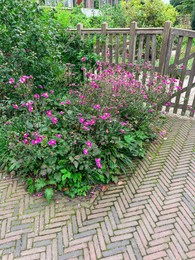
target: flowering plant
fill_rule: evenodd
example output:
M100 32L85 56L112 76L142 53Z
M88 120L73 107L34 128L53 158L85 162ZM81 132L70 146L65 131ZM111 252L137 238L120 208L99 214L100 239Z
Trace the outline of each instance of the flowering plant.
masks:
M16 83L12 77L7 84L14 89L15 96L8 93L1 102L5 105L1 118L1 135L3 147L1 151L1 165L9 172L14 171L18 174L23 175L27 181L28 191L33 192L45 189L45 195L49 201L55 188L71 196L84 195L89 190L92 184L102 182L117 181L117 175L133 168L132 158L144 157L146 150L145 144L155 137L155 130L160 121L161 114L157 108L169 101L173 92L177 90L176 79L154 75L151 81L146 73L150 68L148 64L142 66L129 64L129 66L118 65L113 67L108 65L106 69L102 70L102 64L98 62L98 73L86 73L87 81L81 88L74 88L71 84L60 91L50 90L42 86L37 87L33 85L31 77L24 77Z

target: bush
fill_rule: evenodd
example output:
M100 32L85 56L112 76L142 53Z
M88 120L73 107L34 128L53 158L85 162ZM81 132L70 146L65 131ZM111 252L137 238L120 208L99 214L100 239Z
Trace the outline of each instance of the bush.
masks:
M111 181L117 182L117 177L121 172L125 172L133 167L133 158L144 157L146 150L146 145L155 135L155 130L160 121L160 114L157 108L167 102L175 90L174 85L176 80L156 75L152 81L148 80L149 65L140 66L131 64L127 67L118 65L113 67L107 65L107 69L102 70L102 64L98 62L98 74L87 73L88 80L80 88L71 84L62 88L53 90L38 86L34 86L32 76L22 76L17 83L10 77L8 86L15 94L9 91L2 97L1 104L2 109L0 122L1 126L1 139L0 162L2 167L8 172L14 172L18 175L23 176L27 183L29 192L43 191L49 202L55 190L60 190L72 197L76 195L85 195L93 183L107 183Z
M90 66L94 65L94 59L98 59L93 52L93 48L90 40L83 41L78 35L66 31L59 23L56 19L54 11L48 11L46 15L42 10L38 8L36 2L29 0L25 1L21 0L15 1L4 1L0 6L0 28L1 34L0 65L1 77L0 84L7 83L9 78L13 77L18 80L21 75L34 75L34 84L49 85L54 85L60 81L64 82L65 64L68 63L77 63L74 72L78 75L79 79L77 80L82 80L82 66L81 57L86 56L88 61L90 61Z
M123 1L122 3L122 7L126 21L126 26L129 27L132 21L136 21L137 22L139 27L160 27L164 26L165 21L170 21L174 24L176 20L177 12L175 8L171 5L167 4L164 4L162 0L153 0L155 1L147 0L144 1L140 0L133 0L129 2Z

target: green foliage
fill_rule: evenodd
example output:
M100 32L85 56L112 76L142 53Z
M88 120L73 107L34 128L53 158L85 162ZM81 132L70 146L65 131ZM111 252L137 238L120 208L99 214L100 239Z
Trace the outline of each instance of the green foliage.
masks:
M161 121L158 106L163 104L170 99L173 88L168 92L169 87L166 82L174 82L176 81L165 77L154 78L152 82L145 79L150 75L146 73L152 68L148 64L132 66L110 66L102 72L102 64L97 61L99 74L87 73L87 78L84 84L66 84L62 87L58 86L53 90L49 87L40 88L34 85L32 77L23 76L17 81L11 78L4 89L0 103L2 108L0 120L0 164L3 169L21 176L26 180L28 191L32 193L44 194L49 203L56 189L72 197L79 195L86 195L92 185L99 183L117 182L117 176L121 173L134 168L133 158L144 158L146 151L146 146L155 136L155 129ZM71 75L75 67L70 64L68 70ZM143 73L142 82L137 79ZM82 63L86 62L85 58Z
M193 10L192 14L191 23L192 30L195 30L195 1L193 5Z
M173 24L176 20L177 13L174 7L170 5L166 4L164 4L162 0L153 0L155 1L147 0L131 0L133 1L125 2L127 1L122 1L122 7L126 21L126 26L129 27L132 21L136 21L140 27L159 27L164 25L164 22L168 20L173 22Z
M193 4L194 0L170 0L170 4L174 6L175 8L176 6L177 11L182 14L191 14L193 8Z

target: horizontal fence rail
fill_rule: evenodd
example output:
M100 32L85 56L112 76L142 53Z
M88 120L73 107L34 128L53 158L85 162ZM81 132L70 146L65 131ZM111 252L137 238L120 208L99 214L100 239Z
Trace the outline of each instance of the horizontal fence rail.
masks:
M77 31L81 37L85 39L90 38L94 38L94 52L101 56L103 61L113 64L117 64L122 63L126 64L133 63L140 63L147 62L151 63L154 72L157 72L163 75L167 74L172 77L179 78L181 82L182 89L173 96L170 107L163 108L168 112L172 112L177 114L186 115L193 117L195 113L195 35L195 31L182 29L172 28L171 24L168 20L162 28L138 28L136 22L132 22L130 28L109 28L107 23L102 24L101 28L89 29L83 28L83 24L78 24L76 29L72 29L69 31Z

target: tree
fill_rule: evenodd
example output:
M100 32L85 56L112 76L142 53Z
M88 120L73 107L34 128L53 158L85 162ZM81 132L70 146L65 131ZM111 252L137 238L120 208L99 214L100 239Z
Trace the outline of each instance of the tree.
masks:
M193 4L194 0L171 0L170 3L170 4L174 6L178 11L179 12L183 14L189 14L191 13L193 8Z

